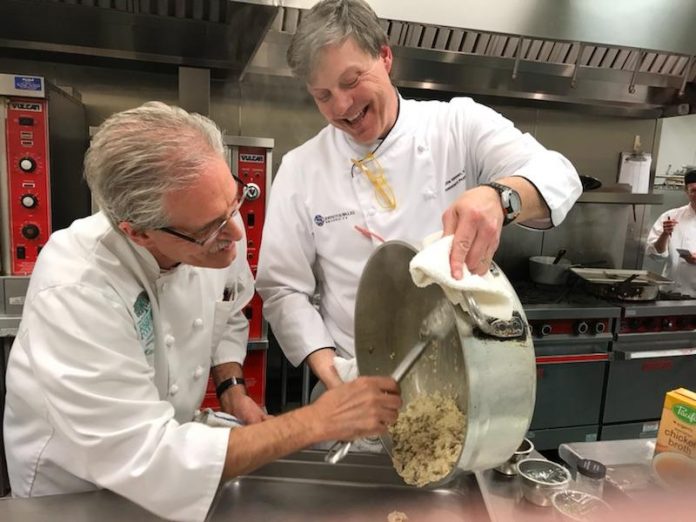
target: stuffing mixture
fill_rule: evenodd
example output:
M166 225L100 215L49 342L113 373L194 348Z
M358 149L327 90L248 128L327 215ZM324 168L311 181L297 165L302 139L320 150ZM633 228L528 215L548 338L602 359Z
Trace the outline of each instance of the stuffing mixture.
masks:
M420 487L443 478L449 474L459 457L462 447L466 422L465 416L459 409L454 399L437 392L431 395L421 395L409 403L405 410L401 411L396 423L389 429L393 440L393 462L396 470L406 483Z
M405 513L397 511L392 511L394 512L389 513L388 517L387 522L408 522L408 518Z

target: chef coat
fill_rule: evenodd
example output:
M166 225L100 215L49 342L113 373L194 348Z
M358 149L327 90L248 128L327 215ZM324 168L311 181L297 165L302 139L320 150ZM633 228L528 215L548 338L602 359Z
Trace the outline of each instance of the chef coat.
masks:
M527 224L538 228L560 223L581 193L581 185L576 171L564 157L543 147L528 134L523 134L498 113L467 98L458 98L449 102L400 100L400 108L396 123L384 140L370 146L360 145L343 132L330 125L309 141L285 155L274 181L264 228L257 275L257 289L264 301L264 313L290 362L297 366L312 352L323 347L335 347L340 356L354 357L353 325L355 300L359 279L366 261L381 240L402 240L417 246L426 235L442 229L442 214L465 190L491 180L514 175L526 178L536 186L550 209L550 219ZM376 148L375 155L397 202L394 210L385 209L376 197L373 185L358 168L352 168L351 159L362 159ZM312 298L316 294L320 295L318 312ZM374 172L379 171L375 162L368 162Z
M655 259L662 259L667 260L662 274L676 282L672 290L692 295L696 294L696 265L689 264L678 254L677 249L685 249L692 253L696 252L696 213L690 204L664 212L656 221L649 233L647 241L647 253ZM663 222L669 218L678 221L668 241L667 247L663 253L656 252L655 245L663 231Z
M190 422L204 395L211 365L244 361L249 325L241 310L253 295L253 279L246 260L245 239L238 241L236 260L226 269L199 268L183 264L162 272L153 256L113 228L102 213L74 222L69 228L53 233L42 251L31 277L21 322L9 357L4 432L11 489L15 497L39 496L107 488L167 519L204 521L220 481L228 445L229 430ZM222 299L226 288L233 295L228 301Z

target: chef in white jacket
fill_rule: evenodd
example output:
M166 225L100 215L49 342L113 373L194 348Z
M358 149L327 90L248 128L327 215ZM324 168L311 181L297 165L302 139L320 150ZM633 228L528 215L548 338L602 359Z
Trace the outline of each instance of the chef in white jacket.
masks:
M676 282L673 290L692 295L696 294L696 169L691 169L684 174L684 188L689 201L687 205L666 211L657 219L650 231L647 240L647 252L652 258L665 261L664 275Z
M220 481L249 471L276 458L326 439L348 439L381 432L395 420L400 403L396 382L387 378L368 378L338 388L317 404L271 419L245 394L242 371L249 326L241 310L253 294L253 281L246 261L244 233L238 210L245 194L225 163L221 132L209 119L155 102L111 116L97 131L85 160L85 177L102 211L53 234L41 253L30 282L20 326L9 357L4 433L12 495L29 497L107 488L170 520L204 521ZM235 430L191 422L205 391L211 366L223 409L248 424Z
M447 103L435 101L421 102L402 98L389 79L393 56L386 35L372 9L363 0L325 0L315 5L303 18L288 51L288 63L297 77L304 81L317 106L329 124L309 141L285 155L274 182L265 225L256 285L264 301L264 313L290 362L297 365L306 360L328 389L342 382L333 365L334 351L346 358L354 357L353 318L357 283L368 257L381 241L400 239L417 246L425 236L444 228L445 235L454 234L450 263L453 277L462 278L464 264L473 274L484 274L499 244L502 225L516 221L537 229L560 224L582 191L576 170L562 155L546 149L494 111L465 97ZM318 310L313 306L315 293L320 297Z

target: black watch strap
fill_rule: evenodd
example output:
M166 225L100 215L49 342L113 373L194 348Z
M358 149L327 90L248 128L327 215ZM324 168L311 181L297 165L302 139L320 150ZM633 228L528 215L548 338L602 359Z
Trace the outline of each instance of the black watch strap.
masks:
M216 394L219 400L223 393L229 388L236 385L245 385L245 379L241 377L232 377L227 379L226 379L219 383L216 388Z

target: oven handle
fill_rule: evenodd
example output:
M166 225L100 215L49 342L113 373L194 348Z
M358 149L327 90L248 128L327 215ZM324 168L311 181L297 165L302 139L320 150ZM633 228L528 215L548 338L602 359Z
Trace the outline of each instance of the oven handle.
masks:
M614 352L617 360L631 360L655 358L678 357L696 355L696 347L691 348L678 349L664 350L640 351L628 351L618 350Z
M579 363L594 362L609 361L609 353L591 353L589 354L574 354L562 355L540 356L536 356L536 364L556 364Z

